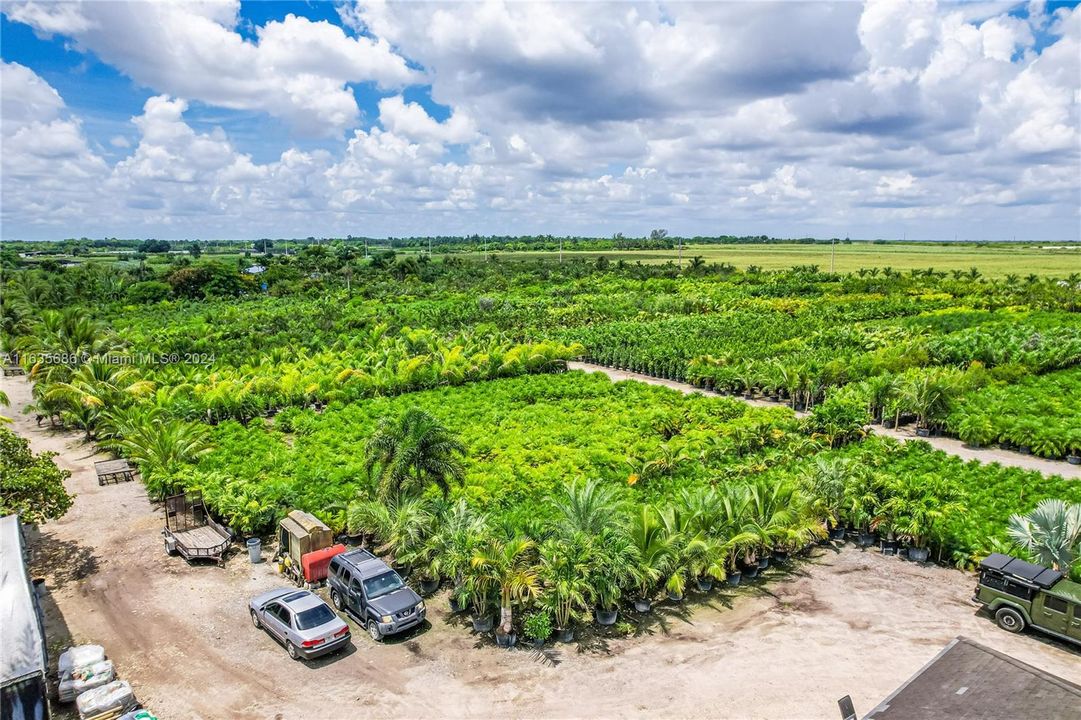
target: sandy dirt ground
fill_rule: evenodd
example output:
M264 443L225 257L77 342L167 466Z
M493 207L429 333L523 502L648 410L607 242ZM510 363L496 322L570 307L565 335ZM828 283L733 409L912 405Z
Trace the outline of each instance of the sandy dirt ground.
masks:
M872 429L875 434L886 435L902 441L919 439L929 443L936 448L966 460L976 460L982 463L991 463L1037 471L1047 475L1057 474L1067 478L1081 479L1081 466L1071 465L1064 461L1056 461L996 448L969 448L956 438L944 437L917 438L913 428L887 429L877 426ZM603 373L614 381L632 380L674 389L687 394L696 393L717 396L721 394L694 387L689 384L650 376L591 363L569 362L568 369ZM757 399L738 399L758 407L778 407L778 403ZM804 412L796 412L797 416L805 416Z
M101 643L143 703L168 720L195 718L353 718L359 715L404 718L508 717L537 718L614 717L837 718L836 700L849 693L863 714L936 654L952 638L961 634L1076 682L1081 681L1081 656L1060 644L1030 635L1014 636L1001 631L971 603L973 576L851 549L823 548L790 570L769 570L766 582L689 598L683 605L664 605L638 622L636 634L626 638L595 636L540 652L529 649L501 650L470 632L466 619L449 616L445 595L428 599L430 625L399 641L376 644L354 627L353 645L342 654L310 663L293 662L268 635L251 627L245 603L251 595L282 584L268 562L253 566L239 549L224 566L191 565L163 553L160 507L149 502L139 482L98 487L91 464L97 458L76 434L52 432L17 412L30 397L22 379L5 378L0 385L11 396L15 430L31 440L34 451L58 451L57 463L73 472L69 488L79 496L68 515L31 533L33 574L46 579L46 626L54 654L69 641Z

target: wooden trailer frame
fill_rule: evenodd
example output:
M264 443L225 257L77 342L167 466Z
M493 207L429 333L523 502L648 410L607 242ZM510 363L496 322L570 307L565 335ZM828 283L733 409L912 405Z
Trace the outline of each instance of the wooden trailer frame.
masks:
M230 532L211 518L205 508L200 491L191 491L187 493L167 497L165 501L165 526L162 531L165 541L166 552L170 554L178 554L189 561L196 559L213 560L221 565L230 546L232 537Z

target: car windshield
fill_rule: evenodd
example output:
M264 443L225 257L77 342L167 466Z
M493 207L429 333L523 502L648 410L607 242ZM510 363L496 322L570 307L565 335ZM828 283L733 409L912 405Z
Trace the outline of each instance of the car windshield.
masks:
M296 620L297 628L301 630L307 630L328 623L336 617L335 615L327 605L322 604L300 612L296 615Z
M400 577L395 572L388 572L378 576L364 580L364 587L367 598L372 599L385 595L401 588L403 584Z

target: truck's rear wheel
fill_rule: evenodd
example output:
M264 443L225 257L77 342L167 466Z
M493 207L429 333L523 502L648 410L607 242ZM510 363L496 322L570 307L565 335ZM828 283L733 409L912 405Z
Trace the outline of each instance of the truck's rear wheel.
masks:
M343 608L343 605L341 597L337 590L331 590L330 595L331 602L335 609L340 612Z
M1019 633L1025 628L1025 621L1022 615L1015 609L1008 607L1002 607L996 612L995 616L997 624L1003 629L1012 633Z

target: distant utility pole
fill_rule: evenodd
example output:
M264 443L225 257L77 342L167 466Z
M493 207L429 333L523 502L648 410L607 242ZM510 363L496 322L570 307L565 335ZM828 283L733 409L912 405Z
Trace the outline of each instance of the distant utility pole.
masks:
M835 256L836 238L831 238L831 262L830 273L833 275L835 267Z

